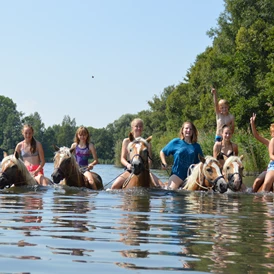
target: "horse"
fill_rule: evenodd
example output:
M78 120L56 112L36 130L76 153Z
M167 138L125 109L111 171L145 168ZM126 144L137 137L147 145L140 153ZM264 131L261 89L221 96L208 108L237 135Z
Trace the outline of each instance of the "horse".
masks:
M242 161L243 159L243 155L239 156L241 157L235 156L231 156L225 159L225 163L224 163L222 172L226 181L228 185L228 189L233 190L231 191L236 192L241 191L242 192L246 190L246 186L243 183L243 171L244 169Z
M55 184L59 184L63 185L79 187L85 187L91 189L93 189L92 185L88 181L81 170L73 154L75 148L71 149L67 147L60 147L54 146L55 151L54 162L54 170L51 176ZM91 171L93 180L96 185L97 190L101 190L104 189L102 179L97 173Z
M127 148L129 155L130 163L132 167L132 171L129 177L125 181L121 189L127 189L137 187L152 188L156 188L152 180L152 176L150 173L149 164L149 160L150 156L148 147L151 140L152 136L145 139L141 137L134 138L133 134L130 132L129 137L130 142Z
M195 191L201 190L202 191L207 191L211 190L223 193L227 191L227 184L222 174L220 164L217 159L211 156L206 156L205 158L199 155L200 163L196 164L192 170L191 174L186 178L181 189Z
M11 155L5 155L1 163L1 169L2 169L0 177L0 189L4 189L5 187L18 186L31 186L38 185L38 184L35 179L31 174L26 167L24 163L19 157L18 151L13 154Z

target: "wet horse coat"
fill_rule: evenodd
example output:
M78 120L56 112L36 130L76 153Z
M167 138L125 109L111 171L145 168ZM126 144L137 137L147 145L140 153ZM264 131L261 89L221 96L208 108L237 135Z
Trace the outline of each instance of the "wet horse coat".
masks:
M146 188L155 187L152 181L149 166L149 143L153 137L151 136L146 139L139 137L135 139L131 132L129 135L130 142L128 148L130 163L132 167L132 171L130 175L126 180L122 187L124 189L132 188L137 187L144 187Z
M73 154L74 149L70 149L66 147L60 147L54 146L56 151L54 159L54 170L52 176L54 183L58 184L61 182L62 185L91 188L92 189L91 185L81 171L79 166L77 163ZM103 189L103 185L101 177L95 172L91 172L93 180L96 185L98 191Z
M6 187L15 186L37 185L37 183L35 179L30 173L27 169L23 161L19 158L19 155L16 151L15 154L9 155L5 157L2 161L1 166L2 171L0 177L0 189L2 189Z
M190 175L185 179L183 189L188 190L195 191L200 190L204 191L213 190L218 192L223 193L227 191L227 185L221 171L220 167L220 163L214 158L210 156L206 156L205 158L199 156L201 162L195 165Z

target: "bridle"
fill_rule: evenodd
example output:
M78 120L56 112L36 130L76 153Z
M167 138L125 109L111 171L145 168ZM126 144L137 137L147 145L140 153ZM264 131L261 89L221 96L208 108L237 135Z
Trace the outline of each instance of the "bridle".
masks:
M243 177L239 172L235 172L231 174L228 174L227 179L228 177L228 185L231 190L237 190L241 189L243 179L242 181L242 177ZM233 182L234 182L233 177L236 175L238 175L240 179L240 184L238 189L235 189Z

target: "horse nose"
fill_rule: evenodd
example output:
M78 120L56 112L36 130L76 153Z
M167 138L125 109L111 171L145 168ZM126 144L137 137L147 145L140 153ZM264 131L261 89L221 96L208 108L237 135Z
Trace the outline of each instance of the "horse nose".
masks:
M219 189L220 193L223 193L227 191L228 187L226 182L222 179L219 183Z

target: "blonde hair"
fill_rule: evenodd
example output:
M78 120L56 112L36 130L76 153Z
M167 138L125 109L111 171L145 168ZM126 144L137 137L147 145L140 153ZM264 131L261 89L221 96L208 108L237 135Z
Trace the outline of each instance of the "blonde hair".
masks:
M274 131L274 124L273 122L270 126L270 130L271 132Z
M87 136L86 141L87 146L91 141L91 138L89 132L87 128L83 126L80 126L77 130L75 134L74 141L75 142L78 144L80 143L80 139L79 139L78 135L85 135Z
M218 106L227 105L225 106L229 107L229 104L227 100L225 99L220 99L218 103Z
M133 128L136 124L141 123L144 128L144 123L142 119L140 118L136 118L132 120L131 124L131 128Z
M184 122L180 130L179 134L180 138L184 140L185 137L183 133L183 130L186 124L190 124L192 128L191 144L192 143L196 143L198 139L198 131L194 124L191 122L187 121L185 122Z

